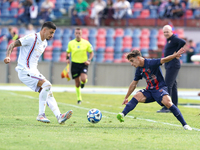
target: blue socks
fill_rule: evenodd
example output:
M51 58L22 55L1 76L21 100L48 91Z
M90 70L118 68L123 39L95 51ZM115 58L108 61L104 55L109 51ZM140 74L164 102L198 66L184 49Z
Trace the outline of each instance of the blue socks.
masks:
M186 126L187 124L184 119L179 109L173 104L169 109L174 115L181 123L184 127L185 124ZM135 108L138 103L138 101L133 97L127 104L123 111L122 112L124 115L125 116L132 110Z
M184 119L179 109L173 104L169 109L174 115L181 123L183 126L187 124Z
M125 117L127 113L128 113L135 108L138 103L138 101L133 97L126 105L126 106L122 112L124 115Z

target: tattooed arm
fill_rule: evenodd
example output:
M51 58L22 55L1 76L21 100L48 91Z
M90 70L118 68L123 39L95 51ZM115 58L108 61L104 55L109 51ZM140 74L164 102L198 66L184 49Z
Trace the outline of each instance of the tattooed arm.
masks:
M16 40L16 41L10 44L7 50L6 58L4 60L5 65L6 64L10 62L10 55L15 47L17 47L22 46L20 41L18 40Z

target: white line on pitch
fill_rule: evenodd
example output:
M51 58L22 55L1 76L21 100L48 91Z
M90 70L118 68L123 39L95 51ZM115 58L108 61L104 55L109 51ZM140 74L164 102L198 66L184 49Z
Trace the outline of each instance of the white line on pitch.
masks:
M145 120L145 121L158 123L174 126L181 127L183 126L169 123L161 122L149 119L139 118L137 116L137 119L141 120ZM57 103L61 104L73 107L86 110L89 110L89 108L81 107L76 105L68 104L59 102ZM110 114L117 115L118 113L111 112L103 110L100 111L106 113ZM193 130L200 131L200 129L196 128L192 128ZM130 115L125 117L134 118L136 117L132 116L131 117Z
M169 123L161 122L149 119L139 118L137 116L137 119L142 120L144 120L150 122L159 123L168 125L173 126L181 127L183 126ZM89 108L77 106L77 105L70 104L59 102L56 103L60 104L65 105L80 109L86 110L90 110ZM31 96L25 95L20 95L12 92L8 92L11 93L9 94L16 95L29 98L31 99L35 99L39 100L36 98ZM106 113L110 114L117 115L118 113L111 112L103 110L100 111ZM192 128L193 130L200 131L200 129L196 128ZM134 118L136 117L133 116L129 116L131 115L125 117Z

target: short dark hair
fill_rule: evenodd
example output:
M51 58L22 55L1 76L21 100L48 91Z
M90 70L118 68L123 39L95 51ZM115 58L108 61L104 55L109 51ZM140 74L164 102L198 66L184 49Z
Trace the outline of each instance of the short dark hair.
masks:
M56 26L53 22L47 21L49 22L46 22L43 24L41 29L43 29L44 27L48 27L47 28L56 30Z
M128 60L133 57L134 57L134 58L138 56L142 56L139 50L134 50L129 53L128 54L126 57Z
M81 30L81 28L80 27L76 27L75 31L76 30Z

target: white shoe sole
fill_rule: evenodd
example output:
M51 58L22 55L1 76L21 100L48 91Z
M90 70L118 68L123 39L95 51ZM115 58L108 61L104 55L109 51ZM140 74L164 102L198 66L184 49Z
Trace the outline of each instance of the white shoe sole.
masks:
M37 119L37 121L45 123L50 123L50 120L43 120Z
M70 111L69 111L65 114L64 119L60 122L58 123L63 124L64 124L64 122L70 118L72 116L73 112L71 109Z

